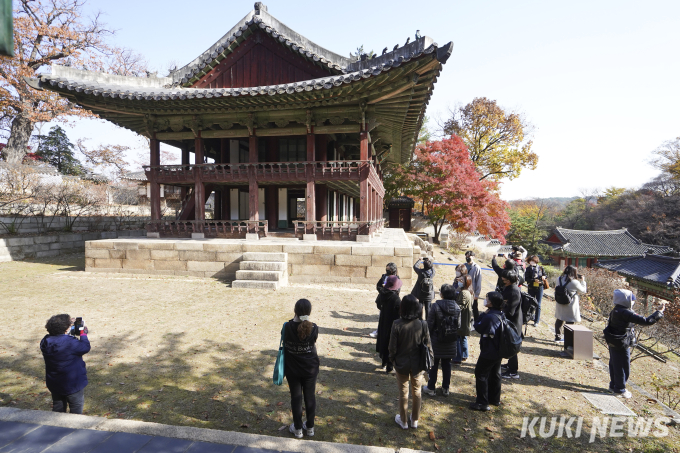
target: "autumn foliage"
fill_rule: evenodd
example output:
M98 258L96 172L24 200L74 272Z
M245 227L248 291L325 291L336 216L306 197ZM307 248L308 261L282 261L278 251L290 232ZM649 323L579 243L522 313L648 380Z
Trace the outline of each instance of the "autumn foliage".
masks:
M480 175L470 159L466 146L458 136L453 136L437 141L428 141L416 148L412 162L396 171L394 183L400 186L403 193L414 198L420 202L435 228L435 236L437 240L443 226L449 224L451 231L458 232L477 232L502 240L510 226L509 218L506 212L507 204L498 197L498 183L490 180L480 180Z

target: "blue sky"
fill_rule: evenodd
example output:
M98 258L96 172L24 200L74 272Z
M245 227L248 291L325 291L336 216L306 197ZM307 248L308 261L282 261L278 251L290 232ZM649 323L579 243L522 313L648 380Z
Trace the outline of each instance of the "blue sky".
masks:
M433 121L446 119L448 108L470 102L475 96L496 99L501 106L522 111L534 126L534 150L540 156L538 168L502 185L503 199L577 195L581 189L616 187L638 187L658 173L646 163L651 152L663 142L680 136L680 88L677 80L680 73L680 25L680 2L676 1L497 1L355 1L332 2L265 0L269 12L299 33L334 52L346 54L362 45L377 52L403 42L418 29L442 45L453 40L454 50L437 83L427 113ZM232 0L192 2L173 0L89 0L88 8L101 10L108 25L118 31L111 41L145 55L152 67L163 72L173 61L182 67L210 46L253 8L253 2ZM66 132L74 143L79 137L91 137L91 144L116 142L142 148L142 142L133 134L102 121L80 121Z

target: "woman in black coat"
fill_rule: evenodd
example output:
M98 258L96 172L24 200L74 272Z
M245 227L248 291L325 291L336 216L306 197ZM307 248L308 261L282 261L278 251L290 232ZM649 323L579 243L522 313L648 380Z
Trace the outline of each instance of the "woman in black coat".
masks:
M400 306L400 301L399 292L403 282L395 274L387 277L382 290L376 300L376 304L380 312L376 346L376 350L382 360L381 368L386 367L386 372L389 373L393 370L393 365L389 360L389 345L393 322L399 318Z
M501 278L504 286L502 294L504 301L502 310L508 320L514 324L518 331L521 333L523 324L523 316L521 304L521 291L517 285L518 279L518 272L514 269L503 271ZM518 368L518 357L515 355L509 359L505 368L502 374L503 378L519 379Z
M413 267L414 270L418 276L417 280L411 292L419 301L425 310L425 319L427 319L431 303L434 298L434 286L433 284L429 286L429 290L423 290L423 281L425 278L434 279L435 273L431 259L427 257L420 261L416 262ZM422 262L422 268L418 266Z

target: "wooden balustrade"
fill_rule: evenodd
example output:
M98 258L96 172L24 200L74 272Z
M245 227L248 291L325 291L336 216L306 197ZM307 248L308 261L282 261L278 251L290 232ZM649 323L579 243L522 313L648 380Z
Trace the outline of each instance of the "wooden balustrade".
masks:
M322 237L329 238L337 237L355 239L357 235L368 235L378 231L384 227L384 218L378 220L365 222L355 221L293 221L295 235L301 238L303 234L316 234Z
M253 233L267 235L268 231L267 221L231 220L180 221L159 220L147 222L147 233L160 233L160 237L191 237L191 233L203 233L206 238L245 238L246 233Z

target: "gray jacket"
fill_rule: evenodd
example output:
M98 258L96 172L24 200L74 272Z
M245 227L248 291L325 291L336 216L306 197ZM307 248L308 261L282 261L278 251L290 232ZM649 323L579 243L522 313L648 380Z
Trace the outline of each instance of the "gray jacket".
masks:
M481 269L479 265L473 262L468 270L468 274L471 278L472 282L472 286L470 287L470 291L473 295L475 300L480 297L482 286L482 278Z

